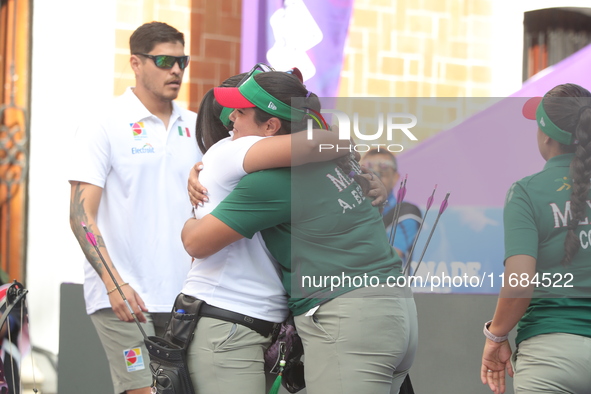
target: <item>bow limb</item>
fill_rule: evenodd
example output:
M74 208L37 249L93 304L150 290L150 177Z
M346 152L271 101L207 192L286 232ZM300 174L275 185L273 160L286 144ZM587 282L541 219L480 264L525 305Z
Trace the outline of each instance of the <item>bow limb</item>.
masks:
M28 292L23 285L15 280L11 286L7 290L4 304L0 306L0 328L3 326L10 313L15 306L19 304L21 300L23 300Z

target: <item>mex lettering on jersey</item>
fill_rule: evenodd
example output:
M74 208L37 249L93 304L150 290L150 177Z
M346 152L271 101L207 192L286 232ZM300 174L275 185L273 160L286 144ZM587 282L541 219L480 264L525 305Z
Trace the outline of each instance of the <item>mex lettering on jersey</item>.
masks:
M571 204L570 200L565 202L564 210L561 210L556 203L551 203L549 204L551 208L554 219L554 228L564 227L568 227L568 220L572 219ZM589 248L591 245L591 229L586 228L579 231L579 238L582 248L585 249ZM584 226L589 225L589 214L583 220L579 221L579 226ZM588 207L591 209L591 199L586 201Z
M330 180L337 189L339 193L345 191L354 183L354 187L350 191L350 195L344 195L337 199L337 203L341 206L343 214L361 204L366 199L361 188L354 180L342 171L339 167L335 167L333 173L326 174L327 179ZM361 173L359 166L355 163L353 166L353 172Z

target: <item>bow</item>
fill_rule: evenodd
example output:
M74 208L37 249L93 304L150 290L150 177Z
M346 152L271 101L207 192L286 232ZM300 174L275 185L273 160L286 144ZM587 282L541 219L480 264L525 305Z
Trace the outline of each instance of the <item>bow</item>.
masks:
M21 306L28 292L21 283L20 283L15 280L12 284L6 288L7 285L2 286L1 291L4 295L4 303L0 307L0 329L4 326L11 312L16 306ZM0 390L9 390L8 384L4 375L4 370L3 365L0 365ZM16 387L17 382L13 380L12 384ZM8 338L3 338L3 340L10 340L10 334L9 334ZM11 358L11 363L15 361L11 355ZM32 389L36 393L38 392L36 388ZM8 332L10 333L10 327L8 327Z
M4 304L0 306L0 328L3 326L10 313L15 306L20 305L20 301L23 300L28 292L21 283L20 283L15 280L6 291L6 299Z

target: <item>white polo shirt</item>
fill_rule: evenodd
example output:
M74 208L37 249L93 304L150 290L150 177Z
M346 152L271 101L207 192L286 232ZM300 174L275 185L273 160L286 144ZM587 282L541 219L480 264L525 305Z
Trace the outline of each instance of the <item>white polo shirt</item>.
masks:
M175 298L180 291L191 265L191 258L184 249L180 236L184 223L191 215L191 206L187 192L187 180L191 168L202 156L195 139L196 113L179 108L173 101L173 110L167 130L161 120L150 113L129 87L126 92L105 109L96 113L96 117L79 126L74 137L72 161L69 171L69 180L89 183L103 188L98 214L97 221L110 256L122 279L133 287L143 299L149 312L170 312ZM84 291L87 313L91 314L99 309L111 307L104 284L86 259Z
M233 243L205 259L196 259L183 287L183 293L203 300L211 305L264 320L275 322L283 322L288 315L287 295L282 283L280 269L268 250L260 233L256 233L251 239L243 238ZM246 136L234 140L230 137L223 139L212 146L203 157L204 167L199 176L200 183L208 189L209 201L195 211L198 219L208 214L231 192L246 173L243 166L245 156L251 146L263 138L258 136Z

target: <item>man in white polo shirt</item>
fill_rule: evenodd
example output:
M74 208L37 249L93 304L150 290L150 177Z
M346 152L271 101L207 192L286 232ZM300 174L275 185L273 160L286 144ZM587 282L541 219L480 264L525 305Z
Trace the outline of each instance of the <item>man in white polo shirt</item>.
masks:
M190 59L184 52L184 35L166 23L152 22L140 26L130 37L130 63L136 78L136 85L79 127L74 138L72 163L69 178L71 185L70 225L86 257L84 290L87 313L91 316L109 360L115 393L150 394L151 378L148 355L143 345L143 339L130 313L93 247L87 242L81 221L95 234L101 251L121 288L148 335L153 335L161 329L190 268L191 259L185 251L180 236L184 223L191 215L191 206L186 193L186 183L190 169L201 157L195 138L196 113L179 108L173 101L178 95L184 71Z

